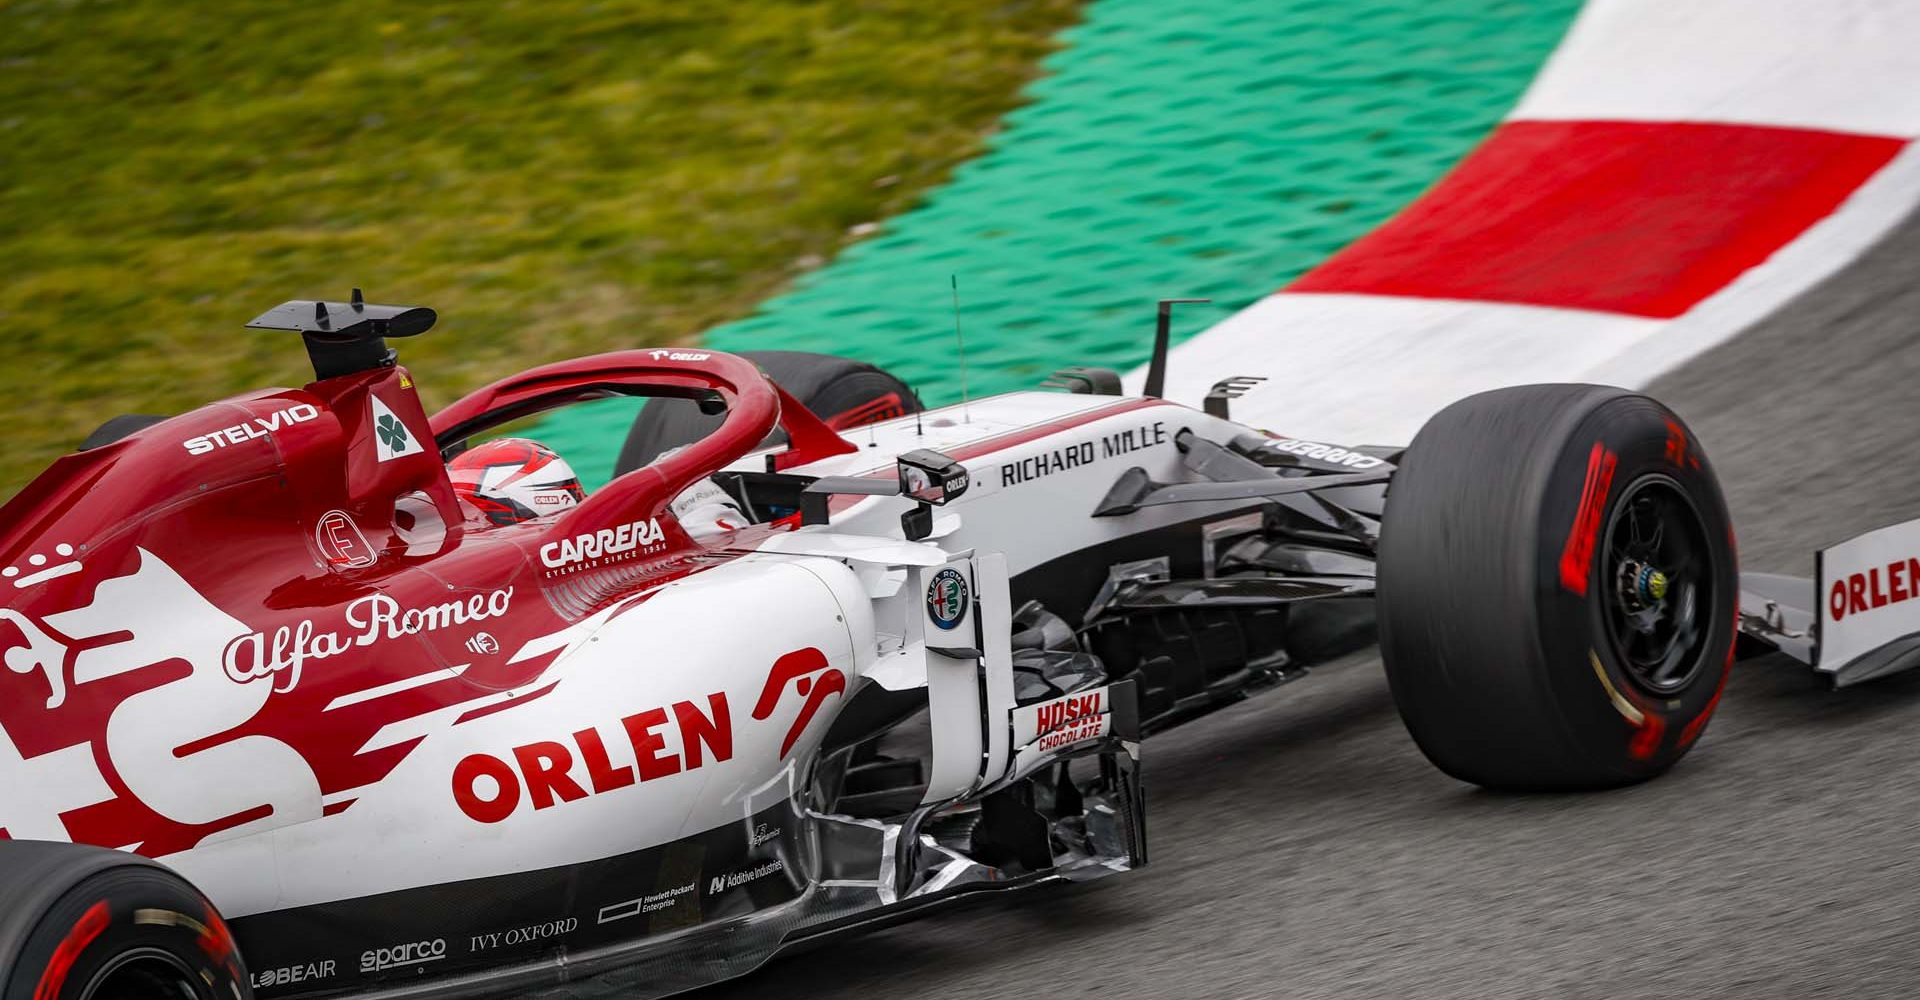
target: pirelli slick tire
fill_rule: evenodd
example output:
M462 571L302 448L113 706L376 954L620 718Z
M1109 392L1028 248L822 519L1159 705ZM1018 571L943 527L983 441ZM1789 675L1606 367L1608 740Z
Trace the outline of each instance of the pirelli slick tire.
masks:
M773 380L831 426L842 430L919 411L920 401L905 383L877 366L835 356L797 351L742 351L739 355L754 362ZM667 450L697 441L719 426L722 416L702 414L692 401L657 397L648 401L636 417L616 463L616 475L642 467Z
M252 995L246 969L224 922L211 903L179 877L157 863L121 852L73 844L0 840L0 1000L245 1000Z
M1698 740L1716 706L1729 670L1736 626L1736 563L1728 513L1711 465L1684 421L1653 399L1616 388L1582 385L1534 385L1477 394L1441 410L1417 435L1388 487L1378 558L1378 621L1383 661L1398 710L1419 747L1441 770L1463 781L1502 790L1591 790L1642 781L1668 770Z

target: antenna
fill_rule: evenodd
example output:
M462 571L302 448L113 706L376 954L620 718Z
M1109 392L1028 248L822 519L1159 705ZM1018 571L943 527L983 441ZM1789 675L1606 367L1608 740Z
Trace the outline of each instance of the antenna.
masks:
M916 437L923 437L922 414L922 409L917 403L914 412L916 427ZM920 397L916 387L909 387L910 392L916 400Z
M1209 298L1171 298L1158 301L1156 332L1152 355L1144 387L1144 395L1150 397L1163 397L1170 340L1171 316L1172 306L1179 304L1209 303Z
M970 423L969 401L968 397L964 343L961 326L960 307L957 286L957 275L950 275L953 302L956 342L958 347L960 382L962 397L963 423Z

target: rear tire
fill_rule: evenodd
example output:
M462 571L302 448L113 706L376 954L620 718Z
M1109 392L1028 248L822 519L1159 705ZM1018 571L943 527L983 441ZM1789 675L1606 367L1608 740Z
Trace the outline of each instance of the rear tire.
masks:
M742 351L738 355L756 363L769 377L834 429L842 430L919 411L921 402L904 382L874 365L835 356L797 351ZM703 415L692 401L669 398L651 398L636 417L614 468L617 475L645 466L667 450L689 444L706 436L721 424L722 415Z
M162 997L197 1000L245 1000L252 995L246 969L225 923L211 903L182 878L144 858L100 848L61 843L0 841L0 1000L145 1000Z
M139 431L170 419L164 416L141 414L122 414L105 421L86 437L76 450L84 452L105 446L123 439Z
M1420 749L1443 771L1466 782L1507 790L1591 789L1643 781L1670 768L1697 740L1716 706L1731 664L1737 585L1733 539L1725 503L1707 457L1679 417L1647 396L1602 386L1538 385L1492 391L1463 399L1435 415L1418 434L1389 486L1380 541L1378 610L1383 662L1400 713Z

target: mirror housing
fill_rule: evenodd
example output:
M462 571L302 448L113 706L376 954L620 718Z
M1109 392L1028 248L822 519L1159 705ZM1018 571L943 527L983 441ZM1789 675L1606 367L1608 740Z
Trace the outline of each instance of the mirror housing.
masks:
M914 507L901 515L902 533L909 541L917 541L929 537L933 529L932 507L944 504L964 494L971 481L965 466L945 454L929 449L919 449L898 456L896 481L860 477L821 477L806 486L800 495L800 513L803 526L829 523L830 507L829 500L832 495L900 496L916 501Z
M899 456L897 463L900 489L900 494L924 504L942 505L964 494L970 483L969 475L963 465L946 455L930 449L918 449Z

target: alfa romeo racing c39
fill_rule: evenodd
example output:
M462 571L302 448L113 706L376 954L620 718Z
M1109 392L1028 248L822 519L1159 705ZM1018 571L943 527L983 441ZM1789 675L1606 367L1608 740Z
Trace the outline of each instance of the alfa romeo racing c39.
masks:
M1145 393L1127 396L1111 371L1066 369L1058 391L1017 392L926 412L886 373L835 358L680 349L627 350L532 368L429 414L387 340L425 332L432 310L367 304L290 301L251 324L300 334L316 372L305 388L252 391L167 419L115 419L5 505L0 531L0 998L450 997L611 983L623 997L664 995L747 972L780 950L975 895L1102 878L1146 863L1141 738L1302 674L1311 662L1377 638L1396 701L1418 746L1448 775L1494 788L1598 788L1649 779L1700 738L1732 661L1738 592L1727 513L1705 452L1677 416L1646 396L1599 386L1528 386L1469 397L1436 415L1407 448L1330 444L1283 437L1230 419L1244 381L1226 377L1197 409L1161 397L1165 337ZM448 467L502 429L564 405L611 396L647 397L613 480L574 503L479 508L457 491Z

